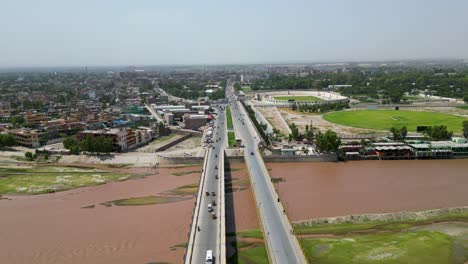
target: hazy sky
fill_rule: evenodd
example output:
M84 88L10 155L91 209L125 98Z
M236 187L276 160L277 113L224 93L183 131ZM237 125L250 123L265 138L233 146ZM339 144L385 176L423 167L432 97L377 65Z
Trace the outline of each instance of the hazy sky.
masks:
M296 61L360 61L364 60L438 58L468 58L468 0L245 0L26 0L0 0L0 67L27 66L139 65L174 64L287 62Z

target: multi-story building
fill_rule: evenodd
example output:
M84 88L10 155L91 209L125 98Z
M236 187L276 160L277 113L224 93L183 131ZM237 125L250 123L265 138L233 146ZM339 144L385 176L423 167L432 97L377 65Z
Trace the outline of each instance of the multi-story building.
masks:
M25 116L25 120L29 125L34 126L40 125L42 121L46 121L47 119L45 115L39 114L27 113Z
M114 128L110 129L92 130L87 130L83 131L78 134L78 139L81 140L89 136L96 137L101 137L108 138L112 139L112 151L116 152L120 151L125 150L127 149L126 136L126 130L122 128Z
M17 130L10 131L15 137L18 145L26 147L35 148L40 146L39 139L39 134L37 130L25 129L19 129Z

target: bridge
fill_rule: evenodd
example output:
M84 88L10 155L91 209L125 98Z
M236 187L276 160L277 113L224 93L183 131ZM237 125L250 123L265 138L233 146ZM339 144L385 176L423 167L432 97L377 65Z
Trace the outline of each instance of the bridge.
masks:
M224 156L224 152L226 144L226 127L224 106L221 106L222 110L217 110L218 116L214 123L213 128L212 144L206 147L202 174L198 190L196 204L193 217L184 264L192 263L205 263L206 254L208 250L211 250L215 263L226 264L225 213Z

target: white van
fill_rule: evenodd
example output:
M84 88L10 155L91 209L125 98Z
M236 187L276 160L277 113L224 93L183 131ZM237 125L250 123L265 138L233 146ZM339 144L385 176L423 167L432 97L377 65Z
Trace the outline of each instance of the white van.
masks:
M205 262L205 264L213 264L213 259L212 250L207 250Z

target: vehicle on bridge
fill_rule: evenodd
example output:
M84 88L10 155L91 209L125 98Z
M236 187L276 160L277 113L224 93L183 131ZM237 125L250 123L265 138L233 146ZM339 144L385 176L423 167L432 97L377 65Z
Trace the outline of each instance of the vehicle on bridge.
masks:
M205 264L211 264L215 263L213 261L213 255L212 250L207 250L205 261Z

